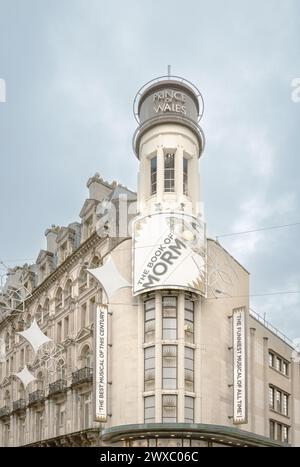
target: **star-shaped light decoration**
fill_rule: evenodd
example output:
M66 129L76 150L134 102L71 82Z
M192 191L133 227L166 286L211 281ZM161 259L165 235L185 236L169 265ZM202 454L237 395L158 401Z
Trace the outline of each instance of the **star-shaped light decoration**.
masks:
M109 303L111 298L115 292L121 288L131 287L131 284L121 276L117 268L111 255L110 254L107 260L104 265L94 269L87 269L87 271L95 277L101 284L106 294Z
M23 384L25 388L26 388L28 384L37 379L35 377L28 369L26 364L25 366L20 372L16 373L15 374L15 375Z
M52 340L46 336L41 330L38 325L35 318L34 319L30 327L24 331L18 332L17 333L26 339L32 347L35 353L43 344Z

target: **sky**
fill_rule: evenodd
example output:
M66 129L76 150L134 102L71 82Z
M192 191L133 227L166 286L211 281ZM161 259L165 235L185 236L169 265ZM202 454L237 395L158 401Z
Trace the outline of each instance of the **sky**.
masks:
M136 125L132 112L133 99L140 86L153 78L166 74L168 64L172 65L172 73L189 79L201 90L206 104L202 124L206 137L206 148L200 162L201 193L209 235L214 238L219 235L300 222L299 202L300 194L300 104L292 99L292 81L300 77L300 0L218 0L154 1L118 0L0 0L0 78L6 82L6 102L0 104L0 259L10 266L35 260L41 248L45 248L44 230L52 224L66 225L79 218L79 213L87 194L86 181L97 171L107 181L117 180L131 189L136 190L138 163L132 151L131 141ZM221 243L251 274L251 307L291 338L300 337L300 293L279 293L300 291L300 252L299 245L300 225L218 238ZM0 276L6 269L0 265Z

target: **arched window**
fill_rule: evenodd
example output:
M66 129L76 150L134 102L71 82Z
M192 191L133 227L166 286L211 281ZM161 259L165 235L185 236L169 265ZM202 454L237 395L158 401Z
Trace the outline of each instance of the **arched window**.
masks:
M60 359L57 364L56 368L57 376L57 380L61 380L60 379L64 380L65 378L65 363L63 359Z
M43 311L42 306L40 303L35 313L35 318L38 324L40 325L42 323L43 317Z
M92 366L92 357L90 349L88 345L85 345L82 350L81 353L81 364L82 368L86 367L91 368Z
M26 326L27 328L31 326L32 321L32 317L30 313L27 315L26 322Z
M6 390L4 398L4 404L7 408L8 407L10 406L10 395L9 390Z
M71 279L68 279L65 286L64 291L64 299L67 300L71 298L72 288L72 283Z
M41 372L39 372L37 376L36 383L37 390L43 390L44 388L44 380L43 373Z
M63 288L59 287L56 293L55 300L55 310L58 311L62 309L63 294L62 289Z
M43 308L43 321L44 321L49 318L50 302L48 298L47 298L45 301Z
M23 384L20 383L19 385L18 394L18 399L25 399L25 393Z
M79 277L79 290L81 294L86 289L88 285L87 280L87 272L85 268L82 268Z

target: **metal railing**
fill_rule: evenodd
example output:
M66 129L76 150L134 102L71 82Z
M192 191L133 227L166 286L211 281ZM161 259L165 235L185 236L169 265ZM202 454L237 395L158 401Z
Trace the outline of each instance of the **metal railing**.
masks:
M13 411L15 411L22 410L26 408L26 403L25 399L20 399L18 400L13 402Z
M66 381L61 379L49 384L49 394L50 396L56 394L63 392L66 388Z
M260 315L252 309L250 307L249 312L250 316L251 316L266 327L266 328L282 340L293 348L295 348L295 345L293 341L288 337L280 331L265 319L266 318Z
M83 368L78 370L72 373L72 385L88 382L92 381L93 376L93 372L92 368L86 367Z
M0 408L0 418L7 417L9 416L11 411L9 407L7 406L3 406L5 407Z
M37 390L29 394L29 405L31 405L41 401L44 400L45 395L43 390Z

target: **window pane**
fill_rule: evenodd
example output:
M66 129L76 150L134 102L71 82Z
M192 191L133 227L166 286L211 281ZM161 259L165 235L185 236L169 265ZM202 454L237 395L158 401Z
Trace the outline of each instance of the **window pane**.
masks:
M164 155L164 188L166 192L174 192L175 188L175 155L169 153Z
M187 396L185 396L185 423L194 423L194 398Z
M145 397L144 401L145 413L144 415L145 423L151 423L155 422L155 397L153 396L147 396L149 397Z
M270 408L274 408L274 389L271 387L269 387L269 402Z
M183 193L184 195L188 195L188 160L187 158L183 158Z
M151 195L155 194L157 190L157 158L156 156L152 158L150 162L151 170Z
M185 347L184 369L185 385L185 389L191 391L193 390L194 374L194 350L188 347Z
M177 421L177 396L175 395L163 395L162 398L162 419L163 423L176 423Z
M148 391L154 389L155 385L155 347L153 347L155 346L149 347L144 350L144 387L145 391Z
M177 389L177 346L175 345L170 346L164 345L162 351L163 349L162 371L163 375L163 389Z

